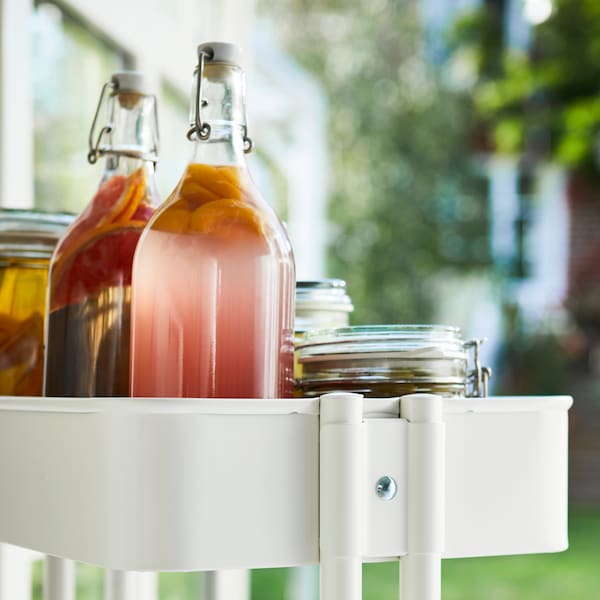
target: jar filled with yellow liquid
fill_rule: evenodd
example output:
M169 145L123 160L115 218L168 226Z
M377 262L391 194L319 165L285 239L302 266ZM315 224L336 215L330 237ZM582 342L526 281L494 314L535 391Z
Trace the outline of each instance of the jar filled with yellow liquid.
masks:
M0 395L37 396L42 394L44 355L44 320L46 309L46 298L49 261L57 241L72 220L72 216L65 214L46 213L26 210L0 209Z

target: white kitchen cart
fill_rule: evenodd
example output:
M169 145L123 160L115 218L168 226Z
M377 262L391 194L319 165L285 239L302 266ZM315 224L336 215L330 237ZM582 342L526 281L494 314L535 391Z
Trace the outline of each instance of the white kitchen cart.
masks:
M358 394L335 393L315 399L263 400L95 399L0 398L0 541L120 571L195 571L321 564L321 600L357 600L361 598L361 566L364 561L400 560L400 600L438 600L441 596L441 558L555 552L567 549L567 416L571 397L504 397L449 399L419 393L397 399L364 399ZM47 600L62 600L59 591L46 591ZM127 598L116 587L115 600Z

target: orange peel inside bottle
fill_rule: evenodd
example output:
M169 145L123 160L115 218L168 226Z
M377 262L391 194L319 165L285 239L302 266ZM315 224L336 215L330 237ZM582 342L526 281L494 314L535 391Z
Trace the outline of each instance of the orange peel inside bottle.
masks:
M211 234L224 237L233 232L242 228L259 236L263 236L263 231L261 219L254 207L243 201L234 199L220 199L201 206L194 211L191 217L190 225L191 231L207 234Z
M51 279L51 290L52 310L63 304L73 295L71 289L64 289L72 284L69 274L70 269L77 268L77 259L87 252L99 252L98 241L104 244L120 243L118 234L131 235L132 230L139 234L147 222L131 220L146 196L146 182L142 168L138 169L126 178L120 175L115 175L101 186L90 206L91 210L66 236L60 244ZM110 285L110 281L88 281L91 275L84 273L78 273L87 291L106 285ZM103 265L109 274L111 265ZM111 256L115 253L103 252L107 256Z
M138 169L128 177L125 188L110 212L107 216L104 222L111 223L124 223L130 220L146 193L146 189L144 176L142 169Z
M202 164L190 164L173 196L174 200L158 215L152 225L156 229L172 233L198 233L219 238L232 238L244 233L263 238L265 233L263 219L251 200L251 192L247 188L249 181L240 168L231 166L214 166Z

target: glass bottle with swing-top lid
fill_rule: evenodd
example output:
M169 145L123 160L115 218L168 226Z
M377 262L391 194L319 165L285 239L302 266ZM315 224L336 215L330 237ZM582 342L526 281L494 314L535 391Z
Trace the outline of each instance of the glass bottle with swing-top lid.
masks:
M192 98L191 125L187 137L193 143L192 157L174 191L159 209L141 238L134 261L132 320L132 395L170 397L273 398L290 396L292 392L294 293L294 261L289 241L281 222L263 199L250 178L245 159L252 146L246 124L244 89L239 49L231 43L207 43L199 46Z
M131 274L134 251L142 231L158 202L154 173L158 150L158 129L155 97L145 76L138 72L124 71L115 73L103 87L89 136L88 161L93 164L101 157L105 157L105 166L97 192L84 210L70 226L58 244L51 260L49 280L47 347L44 382L45 396L127 396L129 391L129 367Z

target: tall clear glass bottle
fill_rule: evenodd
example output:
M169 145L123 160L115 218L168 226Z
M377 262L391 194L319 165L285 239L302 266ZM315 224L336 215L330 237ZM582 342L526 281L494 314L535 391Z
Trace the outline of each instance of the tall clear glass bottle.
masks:
M155 95L151 93L147 79L140 72L117 72L103 88L90 133L90 149L88 160L93 164L99 156L106 156L105 167L98 190L89 204L68 229L58 244L50 263L44 394L48 396L127 396L129 392L129 369L131 274L134 251L142 231L158 203L154 174L158 148L158 133ZM103 109L106 109L106 122L96 135L96 127Z
M259 194L248 173L244 154L252 148L246 129L242 70L239 65L239 49L230 43L200 44L192 104L192 127L187 135L194 143L192 158L176 188L151 220L140 241L134 260L132 307L132 396L249 398L284 397L292 395L293 328L295 283L294 263L290 244L281 222Z

